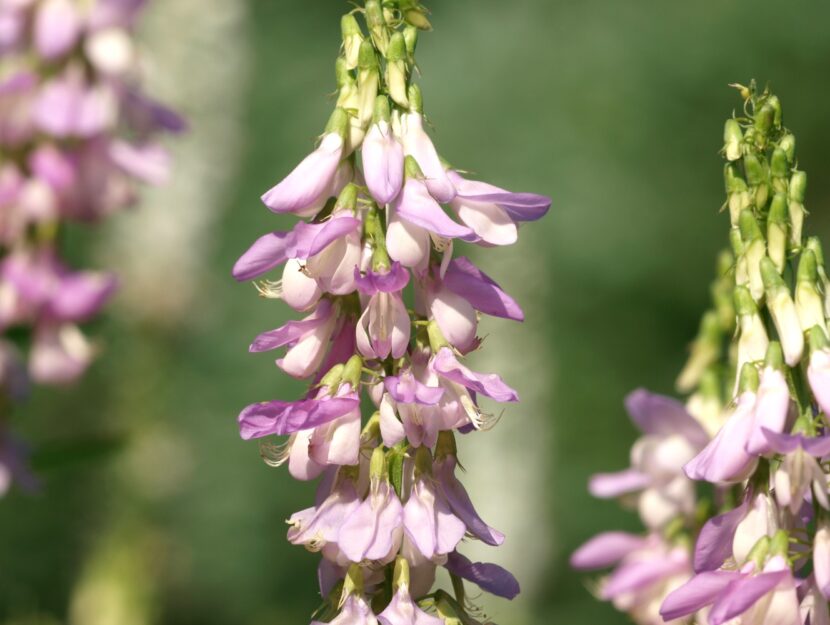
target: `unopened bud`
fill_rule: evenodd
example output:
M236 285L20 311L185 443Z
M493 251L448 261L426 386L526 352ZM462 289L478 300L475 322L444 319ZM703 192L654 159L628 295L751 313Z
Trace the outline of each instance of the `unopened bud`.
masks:
M341 28L343 44L345 64L348 69L352 69L357 68L360 48L363 38L360 27L354 15L350 14L345 14L341 20Z
M739 393L749 392L756 393L760 384L759 375L756 366L746 362L740 370Z
M416 113L423 114L423 100L421 91L417 84L409 87L408 95L409 105L409 111Z
M783 122L783 112L780 100L775 94L769 96L765 105L773 111L773 127L780 128Z
M807 179L806 172L802 171L794 171L791 176L789 188L789 197L791 201L795 201L804 204L806 193Z
M794 162L796 144L795 135L789 134L784 135L779 142L779 146L785 153L790 164Z
M755 216L751 210L744 210L740 216L739 221L741 237L744 243L744 255L749 281L749 288L756 301L760 300L764 292L764 285L760 268L760 260L766 256L766 243Z
M330 369L323 377L320 381L320 387L327 387L332 395L336 393L340 385L345 367L343 364L337 364Z
M724 171L725 185L728 196L728 201L731 224L737 226L740 213L751 206L751 198L746 182L740 174L737 167L734 163L728 163Z
M724 128L724 150L727 160L731 162L740 159L742 155L741 145L743 138L743 134L739 123L734 119L730 119L726 121Z
M773 197L767 222L767 242L768 254L774 263L779 273L783 272L787 257L788 241L788 204L786 195L783 193L778 193Z
M360 55L358 77L358 100L357 105L359 118L361 126L365 128L371 120L378 91L380 78L377 59L373 45L370 41L364 40L360 47Z
M392 98L398 105L405 109L409 107L409 103L407 95L407 55L406 46L403 34L399 33L395 33L392 37L387 52L387 61L385 73L387 87Z
M778 341L771 341L767 350L765 361L765 366L777 370L782 370L784 363L784 354L781 345Z
M823 303L817 287L817 266L815 254L810 250L804 250L799 261L795 294L795 302L801 326L804 331L817 326L826 331Z
M720 352L720 347L723 335L718 314L714 311L708 311L702 318L698 333L691 347L691 353L676 381L676 388L682 393L688 393L698 385L705 371L718 359Z
M767 299L767 304L780 339L787 364L792 367L798 364L803 354L804 342L803 334L796 308L791 296L789 289L779 274L772 260L766 257L760 261L761 271L766 289Z
M402 10L404 20L409 24L420 30L427 31L432 30L432 26L427 17L426 16L426 9L417 2L402 2L401 10Z
M413 59L417 47L418 37L418 30L416 27L409 25L404 29L403 33L406 45L406 49L410 59Z
M760 362L764 359L769 345L769 341L763 321L758 313L757 305L746 287L736 286L735 291L735 301L736 311L739 317L740 335L738 341L738 371L740 371L744 364Z
M388 47L389 35L385 18L379 0L367 0L365 6L365 11L366 19L374 45L384 56Z

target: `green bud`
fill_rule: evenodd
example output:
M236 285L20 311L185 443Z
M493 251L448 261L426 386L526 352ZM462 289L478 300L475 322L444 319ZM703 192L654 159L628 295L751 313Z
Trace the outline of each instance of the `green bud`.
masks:
M449 456L457 457L457 448L454 434L452 430L442 430L439 433L435 449L435 460L439 461Z
M354 78L348 66L346 59L343 57L338 57L335 64L335 69L336 81L338 89L342 89L343 86L350 84L354 84Z
M807 181L806 173L802 171L794 171L791 176L789 188L789 196L790 200L803 204L805 200Z
M409 102L407 96L407 87L408 77L406 61L407 56L405 40L401 33L395 33L391 38L387 54L387 61L385 73L387 86L391 97L398 105L405 109L409 107Z
M773 120L773 124L776 128L780 128L782 124L783 120L783 113L781 104L779 98L775 95L770 95L765 105L771 108L774 113Z
M386 454L382 446L374 448L370 461L369 471L371 480L387 480L387 467Z
M809 329L809 342L811 351L818 351L826 349L830 346L830 342L823 328L817 325Z
M342 190L337 199L334 209L335 211L342 210L347 210L352 212L356 212L359 187L353 183L349 183Z
M429 322L428 327L427 327L430 346L433 353L437 353L441 348L449 346L449 342L446 340L436 322L434 320Z
M768 536L764 536L759 539L749 552L747 560L755 563L756 570L762 570L770 548L770 539Z
M755 187L763 184L766 180L766 174L765 169L760 159L755 154L750 152L743 157L744 165L747 181L750 186Z
M331 395L335 393L340 385L345 368L343 364L337 364L330 369L323 377L320 382L320 387L329 387Z
M781 344L777 341L771 341L767 350L765 361L765 366L778 370L783 370L784 360L784 356Z
M413 26L409 25L404 29L403 33L406 45L406 49L409 57L413 57L417 47L418 37L418 29Z
M819 238L814 236L808 239L805 248L812 252L815 258L818 268L819 275L821 274L824 267L824 260L823 249Z
M683 393L688 393L698 385L704 373L719 357L722 337L722 331L718 313L714 311L707 311L702 318L698 333L691 347L691 353L676 381L676 388Z
M410 583L410 569L408 561L402 556L398 556L395 563L393 578L393 590L396 591L402 587L404 588L408 588Z
M342 383L350 383L352 390L357 391L360 387L360 380L362 376L363 359L358 355L353 355L346 363L343 371L342 378Z
M749 190L746 182L741 175L736 164L732 163L728 163L724 169L724 176L726 192L730 194Z
M786 261L788 244L788 205L785 193L777 193L773 198L770 208L767 224L767 240L768 254L774 263L779 273L783 273Z
M364 40L360 45L359 49L358 66L360 70L370 70L378 68L378 62L374 46L370 41Z
M389 101L387 97L383 95L378 95L375 101L372 120L373 124L377 124L382 121L388 123L390 122L391 117Z
M773 178L788 178L790 166L789 160L784 149L780 147L776 147L772 155L770 165L770 173Z
M364 582L362 569L359 564L352 564L348 569L344 583L343 590L342 600L351 595L362 595L364 591Z
M423 114L423 100L421 91L418 85L412 84L409 88L408 92L409 106L409 110L416 113Z
M780 288L787 288L785 283L775 266L772 260L767 257L763 257L760 262L760 268L763 281L765 287L769 292Z
M767 135L773 126L776 113L774 108L768 101L762 105L760 109L755 113L754 125L756 132L756 143L760 146L765 145Z
M432 476L432 465L433 461L432 456L428 448L424 446L420 446L415 453L415 473L416 477L422 475Z
M405 175L407 179L413 178L421 180L425 177L416 159L412 155L407 155L405 158L404 167Z
M778 530L773 536L770 543L770 556L782 556L786 558L789 552L789 534L784 530Z
M742 316L751 315L755 315L759 312L757 306L749 290L743 286L736 286L734 293L735 307L737 315Z
M418 5L413 8L408 9L403 11L403 19L409 24L420 30L427 31L432 30L432 26L425 14L426 12L422 6Z
M806 211L802 203L795 201L789 201L788 210L790 221L790 240L792 245L797 248L801 246L803 224Z
M728 161L735 161L741 158L741 143L743 139L743 134L739 123L734 119L730 119L726 121L724 128L724 151Z
M734 263L734 256L727 250L722 250L718 255L716 262L716 275L722 278L729 273Z
M740 373L739 388L739 393L750 392L757 392L760 383L757 369L752 363L745 363L742 368Z
M752 211L747 209L747 210L742 211L739 217L739 224L741 237L745 244L759 239L763 239L763 235L756 219Z
M794 135L788 133L782 137L782 138L779 142L779 146L785 153L790 164L793 163L795 154L796 142Z
M823 302L818 290L818 270L815 253L807 248L801 255L798 267L795 295L795 302L801 328L806 329L816 326L826 329Z
M389 34L382 8L379 0L367 0L365 6L365 14L367 23L376 48L385 55L389 40Z
M356 18L351 14L346 14L341 19L341 28L343 44L345 65L349 69L354 69L358 64L360 48L363 40L362 32Z
M812 250L806 249L802 254L799 262L797 274L797 280L800 282L805 281L815 283L817 279L817 264L815 255Z
M349 126L349 117L347 112L341 108L335 108L326 125L324 134L337 133L345 140Z

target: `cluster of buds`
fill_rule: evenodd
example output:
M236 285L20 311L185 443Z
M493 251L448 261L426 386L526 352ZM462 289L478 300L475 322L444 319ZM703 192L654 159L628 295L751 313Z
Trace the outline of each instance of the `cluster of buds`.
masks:
M9 481L3 475L22 477L19 448L6 429L12 404L25 394L29 383L49 385L70 383L83 374L96 352L78 325L94 317L115 289L115 278L106 272L72 270L63 258L59 240L66 225L73 222L93 223L136 200L138 183L158 184L166 179L170 158L156 138L160 131L180 132L184 122L174 113L140 92L138 57L132 33L143 2L112 0L0 0L0 54L4 60L0 77L0 492Z
M514 576L495 564L472 562L457 551L466 536L497 547L505 537L480 519L455 472L459 465L455 436L493 427L498 418L479 401L515 402L519 396L498 375L478 373L467 367L463 358L481 345L476 331L480 313L521 321L524 315L514 300L466 257L452 257L456 239L487 247L515 243L518 223L540 218L549 210L550 199L529 193L514 193L465 177L442 160L425 130L421 91L413 82L418 31L429 27L425 9L412 0L370 1L342 18L343 47L335 68L340 95L317 148L261 199L271 211L303 219L289 231L272 232L258 239L236 264L232 274L240 281L252 280L282 266L281 280L255 282L262 297L278 299L308 316L256 337L250 349L254 352L287 348L276 364L292 377L311 381L307 395L297 402L270 401L247 406L238 418L242 438L287 437L277 444L262 441L263 458L271 465L286 464L291 475L303 481L321 477L315 506L291 516L288 540L322 554L318 578L323 602L315 622L397 625L475 623L475 610L465 594L464 579L487 591L510 599L519 592ZM454 592L431 591L438 565L448 569ZM363 419L360 400L364 391L375 408Z
M757 625L817 625L830 623L830 504L827 460L830 456L830 343L827 325L829 287L819 238L804 236L806 174L796 168L795 139L783 126L780 100L767 91L758 93L754 86L738 86L744 101L744 115L727 121L724 135L725 175L734 262L728 277L733 298L735 332L730 344L724 344L726 327L711 315L704 322L691 359L679 381L680 390L700 389L688 402L709 438L682 458L683 479L694 480L701 489L708 484L709 493L684 520L682 505L670 522L685 529L680 533L687 546L687 561L692 570L686 579L663 590L659 610L640 623L662 622ZM612 562L599 562L591 542L574 555L575 564L608 565ZM630 557L639 546L635 544L620 557ZM669 418L661 424L677 433ZM675 449L671 460L682 461ZM656 455L648 466L659 466ZM637 537L624 535L632 544Z

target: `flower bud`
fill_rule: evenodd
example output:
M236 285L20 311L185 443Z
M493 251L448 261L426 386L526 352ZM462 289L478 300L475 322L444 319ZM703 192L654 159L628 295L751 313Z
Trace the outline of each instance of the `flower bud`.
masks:
M830 281L826 272L823 251L820 241L817 237L810 237L806 244L806 248L814 253L817 264L817 272L820 280L821 288L824 293L824 297L825 317L830 317Z
M788 162L792 164L794 160L796 141L794 135L787 133L789 134L784 135L779 142L779 146L785 153L787 157Z
M389 34L382 8L379 0L367 0L365 7L365 11L366 21L368 25L374 45L380 53L385 55L389 41Z
M743 253L746 263L746 267L749 280L749 287L753 297L756 301L760 300L764 293L764 285L760 267L760 260L766 256L766 243L757 221L752 211L748 209L741 212L739 220L740 232L744 247Z
M768 347L769 341L763 321L759 315L757 306L748 289L741 286L736 286L734 295L736 309L739 319L740 336L738 342L738 361L737 366L739 373L745 364L760 362L765 358Z
M404 29L403 33L406 45L406 49L410 60L414 60L414 54L417 48L418 36L418 30L416 27L409 25Z
M403 34L399 33L395 33L392 37L386 55L387 61L385 73L386 82L389 94L396 103L403 108L408 108L409 104L407 96L407 67L406 60L407 56L406 45Z
M706 370L718 359L723 334L717 313L709 310L702 318L700 327L697 336L691 346L691 353L676 381L676 388L682 393L688 393L697 386Z
M807 182L806 173L802 171L794 171L791 177L789 188L789 209L791 228L791 239L793 246L800 247L801 243L803 224L805 213L804 202Z
M741 143L743 139L743 134L739 123L734 119L730 119L726 121L724 128L724 151L728 161L735 161L741 158L742 154L741 147Z
M779 274L772 260L765 256L760 263L761 272L766 290L768 306L781 341L786 363L791 367L797 365L801 358L804 347L804 341L803 334L796 308L788 288Z
M754 122L754 127L756 131L755 136L755 140L756 144L759 148L763 148L766 144L769 132L773 127L776 114L775 108L767 101L756 112Z
M346 68L350 70L355 69L358 65L358 61L360 48L363 38L360 27L354 15L350 13L343 16L341 20L341 27L345 64Z
M418 29L428 31L433 28L426 16L427 10L416 0L400 0L400 9L405 21Z
M771 94L768 98L764 106L772 109L773 113L773 126L776 128L780 128L783 121L783 112L780 100L777 95Z
M767 224L767 242L768 254L778 272L783 273L787 257L788 239L788 227L787 223L788 211L787 196L783 193L776 193L771 204Z
M731 223L733 226L737 226L740 213L751 206L751 199L746 181L743 178L740 174L737 167L734 163L729 163L725 168L724 173L726 190L728 195L728 201Z
M816 325L826 331L823 302L817 288L817 266L815 254L810 250L805 250L802 254L799 262L795 294L795 302L801 326L804 331L808 331Z
M785 152L781 147L776 147L772 155L770 163L770 172L773 189L775 193L786 193L788 186L788 181L790 165L789 161Z
M421 90L418 86L413 84L409 88L408 95L410 112L423 114L423 102Z
M371 120L378 91L380 78L377 58L372 43L365 39L360 45L358 78L357 82L358 88L358 117L362 127L366 127Z

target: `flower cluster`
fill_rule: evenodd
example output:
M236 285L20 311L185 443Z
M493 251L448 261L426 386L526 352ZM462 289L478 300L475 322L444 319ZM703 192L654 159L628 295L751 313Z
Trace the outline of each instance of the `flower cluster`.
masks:
M11 404L24 394L29 381L38 384L64 384L77 380L92 360L95 350L78 326L95 316L115 289L115 277L104 272L72 270L63 258L59 238L67 222L95 222L136 201L138 183L158 184L166 179L170 158L156 138L160 131L180 132L184 124L176 114L145 96L139 89L138 57L132 33L143 2L112 0L0 0L0 54L4 58L0 79L0 334L0 420L0 474L21 475L22 459L6 428ZM0 477L0 488L9 481Z
M803 236L806 175L795 167L795 138L783 127L780 101L768 91L759 94L753 86L740 87L745 115L727 121L724 134L725 176L734 260L714 298L722 305L706 315L690 361L677 383L682 392L698 388L686 406L697 419L681 418L682 405L664 399L659 413L644 419L641 405L631 411L648 435L634 446L633 469L614 476L601 476L592 483L595 494L611 495L638 490L641 515L652 533L648 538L613 532L593 539L574 554L572 563L579 568L602 568L620 563L600 592L643 624L667 622L758 625L830 624L830 506L827 459L830 455L830 343L826 324L830 291L819 238ZM734 316L734 338L727 344L729 315ZM695 483L701 493L708 484L708 494L696 502ZM732 291L732 312L722 296ZM651 557L647 575L637 571Z
M420 89L412 82L418 31L429 27L425 10L415 1L368 2L342 19L343 47L336 64L339 99L316 149L261 199L272 212L302 218L291 230L261 236L237 262L232 273L240 281L256 279L281 266L282 280L257 282L262 296L281 300L307 316L256 337L250 349L254 352L286 348L277 365L292 377L311 381L309 392L299 401L268 401L247 406L238 417L242 438L288 437L281 445L262 443L263 455L271 465L287 464L290 474L301 481L321 477L315 505L290 517L289 542L322 553L318 580L325 601L317 620L341 624L379 623L390 625L472 622L462 580L469 580L488 592L511 598L519 592L515 578L496 564L472 562L457 551L466 535L497 547L505 537L480 519L455 472L459 465L454 434L490 429L498 419L480 401L515 402L519 396L497 375L471 371L463 357L480 347L477 328L480 313L521 321L524 315L514 300L466 257L452 255L457 239L487 247L515 243L519 222L540 219L550 207L550 199L529 193L515 193L467 178L442 160L426 131ZM431 590L438 565L450 571L455 594ZM376 408L366 420L360 415L363 390ZM365 32L356 19L365 18Z

